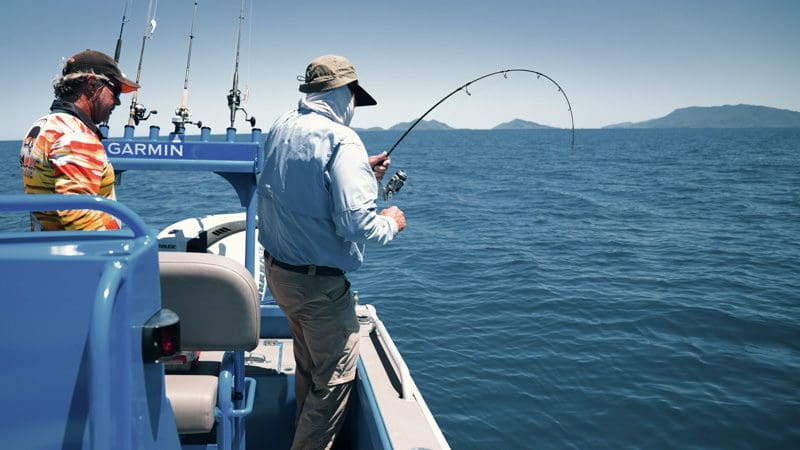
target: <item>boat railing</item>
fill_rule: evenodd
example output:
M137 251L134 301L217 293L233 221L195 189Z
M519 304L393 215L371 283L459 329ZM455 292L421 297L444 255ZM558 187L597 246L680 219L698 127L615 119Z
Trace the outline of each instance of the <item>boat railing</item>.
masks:
M402 399L410 399L413 391L413 380L410 374L410 371L388 332L383 323L378 317L373 305L358 306L358 312L362 317L366 316L367 320L373 325L373 329L385 350L400 383L400 395ZM357 299L357 291L355 294Z
M130 335L118 331L124 330L130 305L119 303L131 300L129 291L125 300L121 300L123 284L129 281L132 259L142 260L155 255L156 236L133 211L121 203L106 198L84 195L69 196L54 194L20 195L0 195L0 211L41 211L87 209L106 212L122 222L127 229L102 232L72 232L40 233L18 232L5 233L8 237L6 242L20 244L40 242L45 251L24 256L41 258L43 272L47 271L47 261L82 256L86 247L95 249L89 255L105 255L99 278L95 287L93 301L88 306L91 316L88 321L87 362L87 401L89 407L87 413L88 437L92 448L129 448L134 443L131 411L118 406L131 403L125 400L132 390L131 379L126 374L131 360L122 356L130 351ZM83 271L80 265L75 265L73 270L76 280ZM112 349L113 341L124 345ZM70 297L63 297L59 301L70 301ZM26 288L34 297L36 291ZM14 283L9 286L13 293ZM14 273L5 273L12 278Z
M125 273L125 266L119 261L114 261L106 264L98 286L90 325L89 354L90 377L92 381L90 385L90 426L92 441L92 448L113 448L110 420L113 416L111 400L112 390L111 358L115 354L110 347L112 328L112 313L120 287L123 281ZM123 442L132 442L130 432L130 421L119 421L124 431L116 438Z
M121 220L134 234L134 239L148 236L151 232L142 219L128 207L115 201L102 197L83 195L68 196L56 194L22 195L0 195L0 211L43 211L73 209L91 209L106 212Z
M259 128L252 128L249 141L237 141L236 128L228 128L222 141L212 136L209 127L202 127L199 135L196 140L190 139L184 134L171 133L160 138L160 126L150 126L148 137L134 137L134 126L126 126L122 138L108 138L103 140L106 151L116 171L121 173L130 170L158 170L214 172L226 179L236 191L241 205L246 208L245 249L244 265L251 273L255 273L255 250L256 182L259 166L258 157L262 134ZM107 136L109 131L107 127L100 127L103 134Z
M399 351L395 345L384 325L380 319L375 319L375 328L376 332L394 365L396 368L400 383L401 389L401 399L410 399L411 391L411 386L413 382L408 368Z
M357 306L357 311L360 318L366 318L372 325L377 338L384 350L400 383L400 398L404 400L415 400L418 404L426 420L430 425L440 449L450 449L446 440L410 374L408 367L383 323L378 317L374 307L368 304ZM359 373L366 375L366 371L359 359ZM373 402L372 393L367 392ZM368 379L366 385L370 384Z

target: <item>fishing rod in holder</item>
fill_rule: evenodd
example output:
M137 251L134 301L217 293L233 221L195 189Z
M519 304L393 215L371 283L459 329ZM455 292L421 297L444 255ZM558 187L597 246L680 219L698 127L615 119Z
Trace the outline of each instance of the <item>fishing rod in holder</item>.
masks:
M127 12L129 4L129 0L125 0L123 12L118 39L117 39L115 48L114 57L114 62L119 63L122 45L122 40L124 28L125 24L130 21L127 17ZM100 125L108 127L108 121L104 120Z
M186 124L193 124L202 129L202 121L191 122L191 113L187 106L188 94L188 86L192 46L194 35L194 30L198 1L194 0L191 28L189 36L189 42L185 76L181 100L181 104L176 110L172 122L175 128L174 133L179 134L183 132Z
M127 11L129 2L126 0L124 5L123 16L121 21L121 25L119 35L116 44L114 57L114 61L118 63L120 58L123 32L125 24L129 21L127 18Z
M148 12L144 29L140 53L136 78L137 85L140 81L145 44L154 32L157 24L155 18L157 6L157 0L149 0ZM138 102L138 90L133 92L132 97L129 116L128 125L133 126L138 125L140 121L145 121L153 114L157 114L157 110L152 110L148 112L146 107L142 104Z
M235 68L233 78L233 85L227 96L228 105L230 112L230 128L234 128L237 111L242 111L245 116L245 120L249 122L251 127L255 127L256 119L252 116L248 117L248 112L241 106L241 92L238 87L239 60L241 37L241 30L244 19L244 0L242 0L240 9L239 22L237 36L237 41L235 53Z

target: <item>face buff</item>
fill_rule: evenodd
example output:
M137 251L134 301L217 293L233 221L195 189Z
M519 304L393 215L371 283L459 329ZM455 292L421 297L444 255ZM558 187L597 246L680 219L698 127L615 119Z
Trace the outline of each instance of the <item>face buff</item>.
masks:
M353 118L355 107L353 94L347 86L342 86L325 92L307 93L306 97L300 101L300 106L321 114L338 123L348 126Z

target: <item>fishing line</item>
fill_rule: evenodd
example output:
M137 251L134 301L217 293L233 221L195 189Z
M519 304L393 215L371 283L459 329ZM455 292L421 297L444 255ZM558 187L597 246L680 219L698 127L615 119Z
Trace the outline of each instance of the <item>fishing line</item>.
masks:
M394 151L397 146L422 119L453 95L462 90L470 96L468 88L472 84L484 79L501 74L507 79L509 72L523 72L535 74L538 78L543 77L555 85L566 101L570 115L572 134L571 146L574 147L574 119L571 104L566 94L559 84L552 78L538 71L527 69L506 69L483 75L468 82L460 86L448 94L437 102L431 107L414 122L409 127L392 146L387 152L387 157Z

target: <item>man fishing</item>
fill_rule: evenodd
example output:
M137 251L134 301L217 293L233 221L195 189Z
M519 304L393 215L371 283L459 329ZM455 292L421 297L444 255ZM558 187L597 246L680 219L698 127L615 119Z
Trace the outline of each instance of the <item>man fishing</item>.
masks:
M115 200L114 181L114 171L101 142L102 134L96 125L107 121L114 107L120 104L120 94L137 91L140 85L126 78L112 58L101 52L87 49L68 58L60 76L54 83L55 99L51 106L51 113L37 120L28 132L20 149L20 165L25 192L29 194L75 194L98 195ZM119 229L119 223L114 217L101 211L85 210L61 210L31 213L31 230L100 230Z
M306 69L305 82L298 89L306 95L296 108L284 114L274 123L265 142L262 172L258 181L258 217L259 239L265 250L269 289L288 319L292 333L296 366L297 417L293 448L328 449L342 425L355 374L359 348L359 326L346 273L358 269L362 263L366 240L386 245L405 227L404 214L398 207L391 207L376 213L377 184L390 164L386 153L369 157L361 140L349 126L355 107L374 105L378 103L360 86L353 64L343 56L327 55L313 60Z

